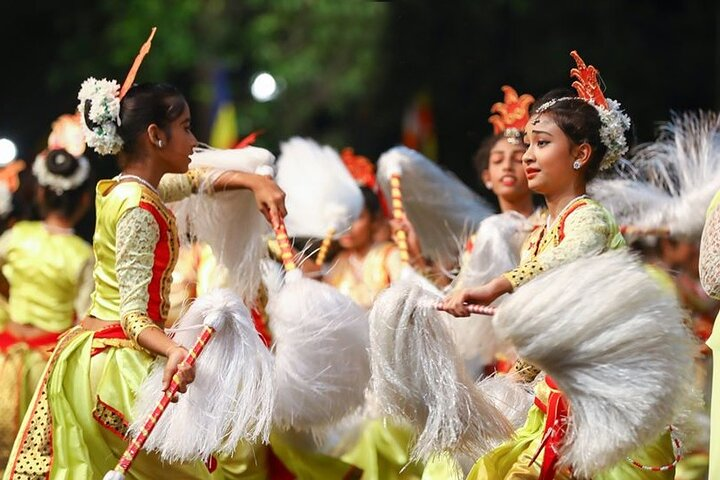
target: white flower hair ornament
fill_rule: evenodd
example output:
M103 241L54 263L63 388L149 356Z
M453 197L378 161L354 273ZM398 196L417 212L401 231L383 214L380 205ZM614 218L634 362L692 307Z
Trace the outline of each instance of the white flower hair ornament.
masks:
M87 145L102 155L116 155L122 148L123 142L117 131L121 124L120 113L120 107L121 101L134 82L138 70L144 57L149 51L157 28L153 27L149 37L142 46L121 88L117 81L104 79L99 80L93 77L89 78L82 83L78 96L78 110L81 115L81 119Z
M81 117L87 145L101 155L116 154L121 150L123 142L118 134L117 130L120 125L120 86L115 80L97 79L91 77L84 81L78 94L79 103L78 107Z
M607 150L600 164L600 170L607 170L628 152L628 148L625 132L630 129L631 120L620 107L620 103L612 99L605 97L597 81L598 70L593 65L587 66L575 50L570 53L578 67L571 69L571 76L576 79L572 84L578 93L578 97L562 97L550 100L542 105L536 110L537 115L544 112L558 102L566 100L579 99L583 100L595 107L598 112L601 121L600 136L601 141Z
M78 188L87 180L90 172L90 166L88 160L84 157L77 157L78 166L73 175L66 177L50 172L47 167L47 162L48 154L37 155L33 164L32 171L38 182L42 186L50 189L59 196L64 192ZM55 153L57 162L60 163L71 161L71 154L63 151Z

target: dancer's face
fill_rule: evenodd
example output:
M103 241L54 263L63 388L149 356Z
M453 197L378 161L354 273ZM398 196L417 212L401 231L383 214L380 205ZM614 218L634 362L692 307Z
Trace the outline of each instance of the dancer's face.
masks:
M488 161L488 168L482 172L483 182L497 197L513 202L531 195L525 174L522 158L526 148L523 143L516 144L510 143L506 138L500 138L490 150Z
M364 208L356 221L352 225L349 231L340 238L339 241L340 246L345 249L359 249L367 246L373 243L373 238L375 223L373 218L368 209Z
M163 142L163 147L156 150L161 161L165 163L168 173L183 173L187 171L190 161L189 157L198 142L191 130L191 118L189 106L185 102L182 114L171 123L166 129L167 133L159 128L156 132L156 136Z
M589 159L591 149L588 144L575 145L553 120L550 115L541 114L532 116L526 127L524 141L528 147L522 158L528 185L531 190L544 195L550 195L564 190L569 186L583 180L583 169ZM573 169L573 164L577 159L580 163L580 170Z

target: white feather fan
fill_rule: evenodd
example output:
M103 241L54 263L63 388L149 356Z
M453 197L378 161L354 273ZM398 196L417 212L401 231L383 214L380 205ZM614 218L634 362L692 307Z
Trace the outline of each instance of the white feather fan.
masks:
M295 137L281 144L281 152L277 162L277 183L286 193L286 205L288 214L285 221L288 234L293 237L325 238L331 228L338 235L349 229L352 222L357 219L363 207L363 198L359 187L343 163L338 153L329 146L322 146L310 139Z
M630 173L624 175L624 181L597 181L591 189L592 195L617 215L620 222L637 225L647 229L666 228L673 234L699 238L704 223L705 213L714 195L720 188L720 115L714 112L689 112L673 115L671 121L661 127L659 138L654 142L642 145L636 149L630 162ZM630 213L626 221L624 213Z
M527 219L517 212L507 212L491 216L482 221L476 232L472 251L462 262L460 271L452 288L479 286L518 266L522 242L529 232L530 226ZM497 340L490 317L478 315L472 315L466 318L455 318L449 324L458 352L464 360L468 371L474 378L478 378L485 366L492 363L499 352L508 350L509 346ZM502 301L502 297L492 305L497 306Z
M259 212L253 193L246 190L239 190L195 195L171 204L177 220L181 240L199 240L209 244L219 263L227 268L228 274L228 287L239 294L246 302L252 302L255 298L261 280L260 259L267 256L267 247L262 236L271 232L265 217ZM210 168L211 172L200 190L205 190L207 185L224 171L233 170L254 173L259 166L272 164L274 157L268 150L250 146L245 148L227 150L198 148L191 156L190 168Z
M158 452L163 460L170 462L186 462L206 458L216 452L233 453L239 441L263 442L268 440L272 418L275 391L272 370L272 356L259 337L247 309L237 296L226 290L215 290L196 300L178 323L173 340L189 349L193 346L204 324L215 327L216 331L197 360L195 379L185 394L181 394L177 403L168 407L145 443L145 450ZM137 393L134 421L130 429L131 435L136 435L159 400L165 359L160 357Z
M512 432L511 426L497 408L476 387L465 371L446 326L447 315L434 309L439 297L418 286L403 282L397 282L378 296L370 313L370 333L372 380L373 391L379 404L387 415L405 417L418 429L419 435L413 450L413 457L428 460L433 454L445 451L470 454L475 458L509 437Z
M639 446L652 441L682 412L692 384L694 344L683 323L683 316L676 299L662 289L633 256L623 250L575 261L549 271L516 290L500 307L493 320L498 335L514 344L520 356L543 370L554 379L569 401L570 413L567 441L561 452L561 462L572 466L578 476L587 477L620 461Z
M390 199L390 176L400 172L404 208L409 219L416 231L424 254L429 255L445 264L456 259L458 254L458 246L455 239L464 237L466 232L474 230L481 221L494 213L493 208L451 173L442 169L436 164L419 153L406 147L399 146L386 151L378 160L378 181L386 197Z
M368 349L368 325L366 312L349 298L331 286L302 276L295 270L286 275L286 282L279 290L271 291L268 304L269 324L273 334L273 351L275 355L275 374L277 389L277 400L274 415L274 423L282 427L317 431L341 419L361 406L364 400L364 393L370 377Z

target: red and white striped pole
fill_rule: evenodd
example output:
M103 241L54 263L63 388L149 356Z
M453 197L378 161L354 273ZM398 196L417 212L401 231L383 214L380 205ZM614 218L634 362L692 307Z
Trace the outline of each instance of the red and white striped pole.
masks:
M172 381L153 411L148 417L139 435L133 439L121 457L114 470L110 471L105 475L104 480L121 480L125 478L125 474L130 468L133 462L174 396L177 392L179 387L179 378L177 373L173 376ZM183 363L191 367L195 364L196 360L212 337L215 332L215 328L205 325L200 335L191 350L183 361Z

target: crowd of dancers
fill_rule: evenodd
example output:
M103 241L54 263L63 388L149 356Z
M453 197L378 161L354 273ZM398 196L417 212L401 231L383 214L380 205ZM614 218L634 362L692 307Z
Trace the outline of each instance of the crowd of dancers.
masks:
M494 206L416 150L393 146L374 163L348 147L339 151L298 136L281 143L278 156L250 144L227 151L201 146L192 133L190 108L181 92L171 85L134 82L152 34L123 83L90 78L80 86L78 112L56 121L46 149L32 162L38 221L18 217L16 186L0 184L0 259L3 300L0 311L0 461L5 479L363 479L367 480L510 479L720 479L720 377L712 384L712 348L720 348L711 330L720 302L720 175L720 115L695 111L674 117L661 130L656 141L629 149L626 136L631 120L598 86L597 70L573 51L572 88L553 91L537 99L503 85L504 99L491 107L493 134L481 143L474 161L481 182L498 200ZM118 177L96 181L85 147L120 165ZM91 246L73 231L95 199L96 222Z

